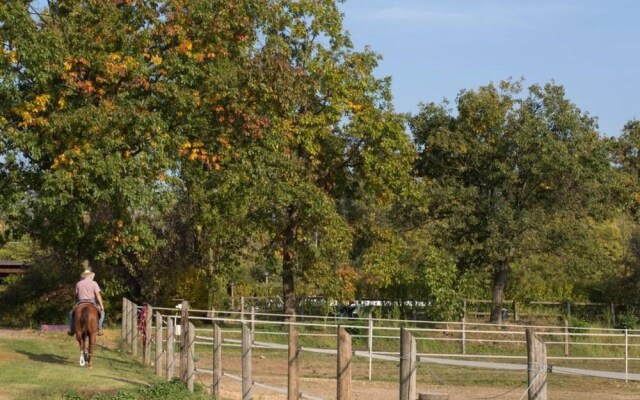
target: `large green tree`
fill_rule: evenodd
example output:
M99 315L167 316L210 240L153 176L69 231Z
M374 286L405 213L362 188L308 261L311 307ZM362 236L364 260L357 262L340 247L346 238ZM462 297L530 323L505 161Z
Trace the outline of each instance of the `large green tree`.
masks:
M54 249L65 265L78 265L83 260L90 260L102 273L103 283L112 275L137 279L140 267L146 264L150 250L159 248L163 243L156 233L156 224L171 196L161 178L161 172L171 170L174 163L170 153L171 137L161 103L156 95L161 74L158 62L147 51L155 43L148 29L162 16L157 4L142 2L68 1L48 1L48 8L38 12L28 1L7 1L0 5L0 40L2 44L0 88L0 130L2 134L4 168L16 183L16 189L27 195L20 221L32 237L44 246Z
M379 56L368 50L355 52L342 26L342 17L335 1L123 0L53 0L38 14L28 1L9 1L0 5L0 40L3 45L0 85L3 185L12 181L13 193L27 193L22 221L36 241L59 252L71 263L89 259L111 267L154 296L169 270L163 263L187 268L192 263L208 280L259 260L280 262L286 313L294 314L297 278L302 280L308 290L327 290L339 297L341 279L354 276L349 260L353 221L360 217L349 213L349 203L358 198L387 203L408 175L413 153L401 119L391 107L389 80L373 77Z
M420 153L416 171L434 200L431 204L431 218L446 222L442 242L455 252L461 269L489 269L492 273L492 322L500 322L502 303L511 265L525 254L524 240L528 234L539 232L556 217L599 217L602 213L605 193L603 184L609 171L608 159L594 119L568 100L562 87L551 83L541 86L533 85L524 93L520 82L502 82L462 92L457 96L455 113L445 104L425 104L411 122L411 129Z

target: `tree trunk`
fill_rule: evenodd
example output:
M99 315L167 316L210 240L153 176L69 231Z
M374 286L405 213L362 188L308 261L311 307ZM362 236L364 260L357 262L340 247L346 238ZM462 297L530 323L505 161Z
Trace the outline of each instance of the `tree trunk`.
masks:
M502 261L496 268L494 272L493 283L493 287L492 306L490 320L491 323L502 324L502 308L504 297L504 293L506 285L509 266L508 261Z
M285 240L283 246L283 270L282 274L283 284L283 296L285 320L291 322L295 321L295 310L296 302L294 290L294 248L296 240L298 221L298 211L296 206L290 205L287 210L288 212L288 222L285 233Z

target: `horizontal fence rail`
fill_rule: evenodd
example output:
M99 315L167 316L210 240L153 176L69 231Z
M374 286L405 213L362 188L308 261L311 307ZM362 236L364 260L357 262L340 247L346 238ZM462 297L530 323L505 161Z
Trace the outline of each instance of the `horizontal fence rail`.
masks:
M172 379L179 364L186 363L193 369L184 369L180 366L180 376L190 379L189 388L193 385L194 376L202 382L201 374L214 376L211 390L216 389L221 377L236 378L232 373L197 367L195 354L175 355L175 348L190 340L193 346L207 349L215 360L216 349L226 347L247 350L245 326L250 337L250 348L278 351L290 351L288 327L296 327L299 351L336 357L335 339L342 328L348 333L353 349L348 351L355 357L368 359L368 375L370 380L376 362L400 362L399 350L402 329L409 331L416 344L417 362L469 367L526 371L527 352L525 331L532 328L546 344L547 359L559 364L552 367L554 372L626 380L640 380L640 374L630 373L629 364L640 365L640 330L582 327L547 325L538 326L515 323L493 324L462 321L429 321L357 317L296 315L296 322L284 322L284 314L257 311L253 308L236 311L188 309L188 302L180 307L164 307L138 306L125 299L123 303L123 320L122 337L134 356L140 343L145 363L149 363L152 344L155 348L155 355L156 371ZM591 371L574 368L571 364L581 360L602 361L604 370ZM285 393L287 388L252 381L243 383L243 393L254 387ZM297 393L301 398L318 399L313 394ZM220 336L218 343L212 326L218 327ZM136 320L145 309L144 324ZM154 326L149 326L152 320L156 321ZM185 340L184 332L191 336ZM145 327L141 332L135 328Z

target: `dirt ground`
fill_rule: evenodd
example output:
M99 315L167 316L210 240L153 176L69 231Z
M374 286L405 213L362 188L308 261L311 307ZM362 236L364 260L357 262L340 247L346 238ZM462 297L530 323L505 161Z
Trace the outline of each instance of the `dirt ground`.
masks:
M526 399L527 378L520 373L505 373L496 370L460 368L453 370L443 370L429 364L420 363L418 367L417 393L448 393L450 400ZM553 374L549 375L548 392L548 399L571 400L623 400L640 399L640 383ZM351 398L365 400L384 400L397 399L399 395L398 374L398 364L392 362L374 363L373 381L368 381L368 360L357 359L352 366L352 375ZM336 399L336 372L335 357L320 358L303 354L301 358L299 391L314 398L329 399ZM286 355L266 354L254 350L252 368L254 381L283 389L287 387L286 369L287 365ZM223 377L221 393L225 399L241 399L241 383L228 377ZM227 354L223 359L224 372L238 376L242 375L239 357ZM254 386L252 390L253 399L274 400L286 399L286 395ZM207 355L201 355L201 359L195 364L200 368L211 369L211 363L206 359ZM199 383L206 387L211 387L211 375L201 375ZM484 385L472 384L447 385L447 381L464 382L486 381ZM462 375L468 375L468 380Z
M471 382L478 381L478 373L493 377L484 384L447 385L445 381L449 379L453 380L450 375L444 380L429 371L429 365L420 364L418 374L417 393L448 393L450 400L526 399L526 376L514 381L513 375L506 377L501 385L495 383L501 381L502 371L487 372L470 369L462 369L455 373L457 383L466 379L459 374L466 374ZM550 375L548 389L549 399L574 400L599 400L603 399L622 400L640 399L640 383L598 379L574 376L564 376ZM354 379L351 388L351 399L368 400L388 400L398 398L397 367L395 363L378 364L374 365L374 381L367 381L368 367L367 362L359 361L352 366ZM259 384L268 385L285 390L287 386L286 370L287 364L286 355L254 352L252 365L254 382L258 383L252 389L253 398L257 400L274 400L287 399L285 394L262 388ZM308 356L301 360L299 391L315 399L336 399L335 362L332 357L321 358ZM241 399L241 383L228 376L224 376L221 385L221 396L226 399ZM233 350L224 350L223 367L226 374L241 376L240 361ZM0 338L40 338L51 333L28 330L0 330ZM117 348L117 332L107 332L100 345L110 348ZM210 356L205 353L197 354L196 368L211 369ZM206 387L211 387L211 376L201 374L196 382ZM0 387L0 399L5 399L2 389Z

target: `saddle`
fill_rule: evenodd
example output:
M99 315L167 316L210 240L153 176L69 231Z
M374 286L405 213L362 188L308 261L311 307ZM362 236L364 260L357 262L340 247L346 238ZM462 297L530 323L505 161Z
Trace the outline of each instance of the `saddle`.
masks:
M74 305L73 310L74 310L79 306L85 304L89 304L93 305L101 314L102 311L98 305L93 302L95 301L89 300L83 300L85 301L80 301Z

